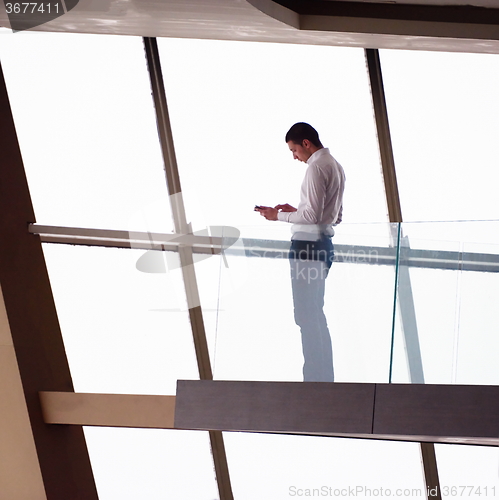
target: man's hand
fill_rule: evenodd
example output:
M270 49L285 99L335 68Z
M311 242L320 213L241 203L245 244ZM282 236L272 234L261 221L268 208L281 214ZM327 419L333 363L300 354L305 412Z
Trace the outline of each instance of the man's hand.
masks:
M288 204L282 204L274 207L276 210L284 212L295 212L298 210L292 206Z
M277 221L279 216L277 215L279 211L286 212L294 212L298 210L292 206L288 204L282 204L274 207L275 208L264 206L256 206L254 210L257 211L268 220Z
M260 205L255 205L254 210L254 211L261 212L261 211L266 209L271 208L271 207Z
M279 211L275 208L269 207L261 207L258 210L262 216L263 216L268 220L277 221L278 219L277 215Z

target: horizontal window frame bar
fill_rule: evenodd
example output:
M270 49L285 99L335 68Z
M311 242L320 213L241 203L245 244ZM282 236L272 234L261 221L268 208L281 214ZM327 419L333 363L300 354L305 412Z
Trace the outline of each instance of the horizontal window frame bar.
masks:
M289 241L248 238L240 238L229 247L223 237L173 233L169 234L114 230L52 226L29 224L29 232L38 235L43 243L50 243L131 249L179 252L179 247L188 246L192 248L193 253L217 255L221 253L238 256L288 259ZM490 272L495 273L499 272L499 255L482 253L435 250L413 249L402 245L399 265L410 267L459 271ZM356 245L335 244L335 262L374 265L396 266L396 252L394 247L366 246Z

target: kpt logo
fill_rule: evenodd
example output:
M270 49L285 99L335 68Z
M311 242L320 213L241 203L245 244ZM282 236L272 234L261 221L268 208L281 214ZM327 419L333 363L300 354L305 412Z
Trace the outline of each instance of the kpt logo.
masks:
M13 32L21 31L39 26L55 19L65 14L74 8L78 4L79 0L55 0L31 2L24 2L4 0L6 10Z

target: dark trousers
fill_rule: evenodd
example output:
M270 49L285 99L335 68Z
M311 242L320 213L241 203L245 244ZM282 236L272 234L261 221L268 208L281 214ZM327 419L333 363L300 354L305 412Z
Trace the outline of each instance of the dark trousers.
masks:
M323 309L324 303L325 281L334 258L334 250L330 237L322 235L320 240L314 241L292 240L289 256L290 262L292 289L294 305L294 316L296 324L300 327L301 332L304 361L303 371L304 381L315 381L334 382L334 377L331 339Z

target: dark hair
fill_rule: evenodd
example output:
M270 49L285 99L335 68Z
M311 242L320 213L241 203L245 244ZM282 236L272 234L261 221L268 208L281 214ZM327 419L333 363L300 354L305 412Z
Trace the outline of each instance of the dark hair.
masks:
M300 122L293 125L289 130L286 135L285 140L286 143L290 141L296 144L302 144L303 140L307 139L308 140L317 147L321 148L323 147L320 141L318 133L312 126L307 123Z

